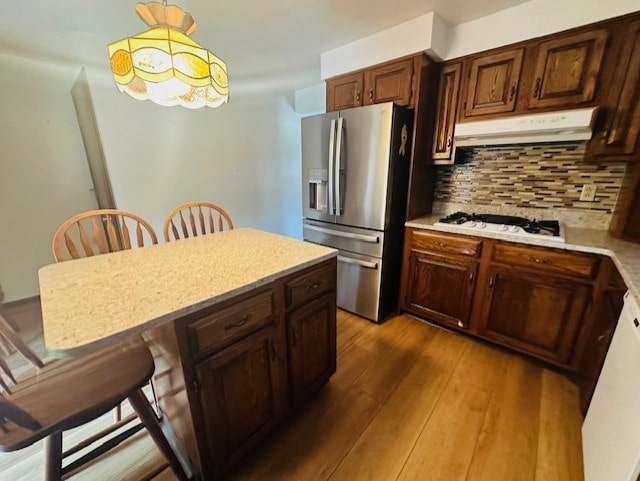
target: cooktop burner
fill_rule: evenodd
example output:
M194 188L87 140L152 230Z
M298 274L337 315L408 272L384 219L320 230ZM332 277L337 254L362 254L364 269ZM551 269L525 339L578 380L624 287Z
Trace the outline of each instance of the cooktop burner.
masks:
M448 224L452 226L459 226L461 230L483 230L497 232L503 232L506 234L527 236L530 237L544 237L550 240L565 242L560 223L556 220L545 220L539 221L535 219L531 220L523 217L491 214L470 214L463 212L457 212L439 220L438 224Z

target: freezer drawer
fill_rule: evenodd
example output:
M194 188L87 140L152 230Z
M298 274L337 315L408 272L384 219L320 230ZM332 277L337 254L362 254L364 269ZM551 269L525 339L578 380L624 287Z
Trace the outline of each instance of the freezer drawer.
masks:
M376 257L382 257L384 244L384 232L337 225L305 219L303 225L303 238L308 241L346 251L355 252L369 256Z
M342 251L339 251L337 266L337 306L341 308L377 322L380 314L379 306L382 275L382 259Z

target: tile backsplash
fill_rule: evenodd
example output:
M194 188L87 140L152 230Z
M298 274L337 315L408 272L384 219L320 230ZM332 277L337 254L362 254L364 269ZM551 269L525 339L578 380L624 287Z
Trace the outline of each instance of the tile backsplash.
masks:
M439 168L437 176L434 211L438 213L448 213L458 210L469 210L470 204L478 213L480 208L489 213L532 216L539 218L558 218L569 225L607 229L626 169L626 163L587 163L583 161L585 144L568 143L525 146L486 147L465 151L462 162L456 165ZM579 201L583 184L595 184L597 188L595 200L591 202Z

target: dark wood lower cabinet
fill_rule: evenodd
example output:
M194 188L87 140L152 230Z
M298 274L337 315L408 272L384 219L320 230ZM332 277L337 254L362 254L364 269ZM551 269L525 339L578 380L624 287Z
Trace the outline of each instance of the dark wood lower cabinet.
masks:
M482 336L560 365L568 365L578 331L591 298L591 285L566 278L506 267L496 266L490 268L488 288L484 294L483 311L477 332Z
M273 326L261 330L197 364L195 368L200 404L208 441L210 456L207 460L207 471L219 477L234 464L283 418L287 408L286 400L287 392L286 375L277 359L277 329Z
M400 297L402 310L426 319L489 341L525 354L560 368L580 384L583 410L588 405L622 307L622 296L627 289L610 259L597 255L554 248L541 247L477 237L408 228L405 233L402 280Z
M289 354L289 377L291 401L293 406L298 406L317 390L319 386L323 385L336 370L336 325L335 320L336 304L335 293L329 293L291 312L288 316L287 327Z
M412 274L409 280L405 296L405 305L420 314L458 328L464 328L468 326L478 268L477 260L460 257L452 257L429 255L419 251L412 251L409 260L409 269Z
M145 337L154 355L156 366L154 385L164 419L169 423L181 447L192 464L199 480L218 480L301 402L309 397L325 383L336 370L336 260L332 259L274 280L263 286L149 331Z

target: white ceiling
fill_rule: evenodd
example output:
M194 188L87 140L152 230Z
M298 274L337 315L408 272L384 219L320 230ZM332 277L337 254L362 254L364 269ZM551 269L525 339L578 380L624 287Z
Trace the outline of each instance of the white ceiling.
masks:
M303 88L319 82L319 54L432 11L436 12L450 25L460 24L524 2L529 0L174 0L169 0L193 15L199 28L191 37L227 62L231 83L273 82L291 88ZM47 0L11 0L11 6L4 5L0 22L0 53L33 58L45 57L56 62L95 66L108 63L106 44L148 29L134 11L135 0L65 0L58 2Z

